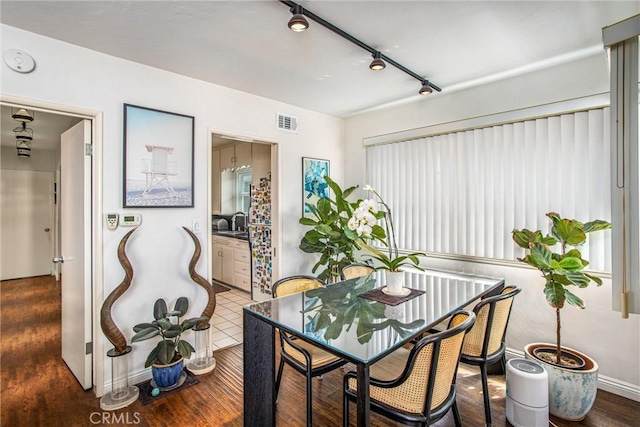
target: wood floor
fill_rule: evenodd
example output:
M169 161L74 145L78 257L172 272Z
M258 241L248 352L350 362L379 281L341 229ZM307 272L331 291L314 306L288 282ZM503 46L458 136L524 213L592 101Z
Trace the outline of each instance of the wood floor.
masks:
M1 360L0 409L2 426L81 426L104 425L175 426L243 426L242 410L242 347L238 346L216 352L217 367L212 373L198 377L201 383L143 406L139 401L122 410L111 412L100 411L99 400L92 391L83 391L60 358L60 301L59 288L50 276L1 282ZM599 390L595 406L582 423L574 423L551 419L559 427L587 426L594 427L640 427L640 404ZM341 392L342 370L338 370L324 376L322 381L314 380L314 426L341 426L342 397ZM277 420L279 426L302 426L305 422L304 404L305 400L304 381L302 376L289 368L285 368L278 406ZM483 425L484 416L480 391L479 373L475 368L462 367L459 376L458 404L464 426L479 427ZM500 378L491 378L491 387L494 427L510 426L505 419L504 381ZM397 425L373 413L371 425L377 427ZM450 414L436 425L441 427L454 425ZM351 405L352 420L355 421L355 406Z

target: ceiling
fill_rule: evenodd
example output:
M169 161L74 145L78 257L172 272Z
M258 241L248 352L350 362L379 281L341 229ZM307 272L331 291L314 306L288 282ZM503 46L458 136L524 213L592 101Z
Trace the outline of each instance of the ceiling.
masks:
M406 102L427 102L431 98L485 81L577 57L601 52L601 28L640 13L640 2L634 1L319 1L299 1L304 7L440 87L444 92L423 97L417 94L421 83L389 64L385 70L377 72L369 70L371 54L312 21L307 31L295 34L286 27L291 15L288 7L275 0L251 1L2 1L0 5L0 21L4 24L133 61L338 117L349 117L374 109ZM2 46L4 50L21 46Z

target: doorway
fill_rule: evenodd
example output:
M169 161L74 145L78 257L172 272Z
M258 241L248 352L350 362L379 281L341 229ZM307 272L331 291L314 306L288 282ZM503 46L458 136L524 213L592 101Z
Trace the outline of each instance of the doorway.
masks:
M60 178L61 158L65 150L61 142L61 135L76 124L85 123L80 142L83 154L85 153L85 144L100 141L100 137L96 131L96 121L101 124L101 115L71 108L67 111L55 110L43 103L5 97L0 101L0 113L2 117L2 160L0 168L4 174L32 176L42 172L51 177L52 184L44 192L52 202L49 208L35 205L26 209L36 211L48 210L49 226L33 228L31 235L42 231L51 234L50 245L41 254L37 254L41 263L49 266L45 274L54 274L58 279L56 267L52 261L54 257L60 257L60 240L61 222L64 218L60 214L61 188L65 178ZM83 388L88 389L96 385L96 393L102 393L102 358L94 358L96 345L92 344L94 311L92 298L96 274L94 269L95 243L92 210L96 207L92 194L99 181L98 171L91 166L99 163L96 155L79 167L88 172L88 187L81 199L80 211L89 213L83 240L86 248L85 255L88 261L80 267L83 279L81 285L89 297L78 303L87 314L87 319L83 327L87 333L81 348L82 354L88 362L86 374L78 376L69 363L63 349L61 356L69 366ZM12 112L20 108L24 108L33 113L33 121L28 124L33 131L33 138L29 157L18 159L13 127L5 121L12 119ZM16 218L2 217L2 229L11 228ZM40 274L35 269L26 269L20 274L23 278ZM28 232L20 241L28 245L35 245ZM35 251L15 248L16 240L13 251L36 256ZM59 286L62 300L68 292L63 286ZM67 195L77 197L74 191L69 191ZM94 154L99 154L99 150L94 150Z
M213 222L225 217L230 225L236 223L230 218L234 218L241 212L246 215L243 229L248 233L251 257L250 264L250 297L255 301L261 301L272 298L270 286L273 277L278 277L280 268L276 250L280 243L279 202L279 157L278 142L245 134L210 131L209 148L209 187L210 236L209 244L210 252L210 278L214 277L213 270L221 264L214 258L219 251L215 250L211 236L214 228ZM261 203L268 198L268 208ZM239 282L244 283L244 278L239 278Z

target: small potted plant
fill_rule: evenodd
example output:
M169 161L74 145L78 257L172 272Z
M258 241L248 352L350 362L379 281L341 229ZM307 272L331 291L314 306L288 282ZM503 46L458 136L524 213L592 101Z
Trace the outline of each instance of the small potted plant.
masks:
M515 243L526 250L526 257L517 259L540 270L545 281L544 292L547 302L556 311L556 345L540 343L529 344L525 348L525 356L543 364L549 374L550 414L564 419L577 421L584 418L594 402L597 389L597 363L589 357L577 351L561 345L561 310L567 303L581 309L585 308L583 301L571 291L569 287L586 288L592 281L599 287L602 283L601 279L583 271L588 264L576 247L585 243L588 233L611 228L610 223L600 220L583 223L574 219L561 218L559 214L552 212L545 214L551 220L551 230L549 235L544 235L540 230L532 231L525 229L512 231L512 236ZM560 252L554 252L550 249L559 244Z
M156 385L161 388L169 388L176 385L180 379L184 368L184 358L188 359L195 350L191 344L181 337L184 332L191 329L200 322L208 320L207 317L192 318L180 321L180 318L184 316L188 310L189 304L186 297L178 298L172 311L167 311L167 305L164 299L156 300L153 311L154 320L150 323L142 323L135 325L133 329L136 333L132 338L132 343L158 337L160 342L150 351L145 363L145 367L152 367L152 375ZM175 318L175 323L171 321Z

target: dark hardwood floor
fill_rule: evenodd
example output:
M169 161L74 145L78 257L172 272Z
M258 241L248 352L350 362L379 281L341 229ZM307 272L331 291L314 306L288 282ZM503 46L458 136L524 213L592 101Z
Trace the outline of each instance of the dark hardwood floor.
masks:
M170 395L144 406L138 401L126 408L112 413L102 411L93 391L83 391L60 358L60 301L59 288L51 276L3 281L0 288L1 332L1 360L0 409L2 426L77 426L110 425L168 426L243 426L242 387L242 347L238 346L216 352L217 366L214 372L198 377L201 383ZM551 419L559 427L587 426L594 427L629 427L640 426L640 404L600 390L595 405L584 421L580 423ZM342 396L341 390L342 369L326 375L322 381L314 380L314 421L317 426L341 426ZM285 367L278 405L278 426L302 426L305 422L305 394L303 377L291 369ZM462 366L459 375L458 403L463 424L470 427L482 426L484 418L479 373L475 368ZM491 389L494 426L501 427L510 425L505 418L505 393L504 380L500 377L491 377ZM371 425L377 427L399 425L373 414ZM441 427L454 425L450 414L436 425ZM355 421L355 407L352 403L350 410Z

